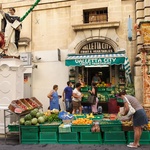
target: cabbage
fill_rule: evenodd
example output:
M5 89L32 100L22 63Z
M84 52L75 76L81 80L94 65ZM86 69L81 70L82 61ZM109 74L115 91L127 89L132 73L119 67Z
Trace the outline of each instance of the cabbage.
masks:
M42 124L43 122L44 124L45 120L43 116L40 116L38 119L38 123Z
M37 118L38 118L44 114L40 112L37 112L36 117Z
M32 124L35 125L37 124L38 120L37 118L33 118L31 121Z
M25 119L24 118L20 118L20 124L23 125L24 125L25 121Z

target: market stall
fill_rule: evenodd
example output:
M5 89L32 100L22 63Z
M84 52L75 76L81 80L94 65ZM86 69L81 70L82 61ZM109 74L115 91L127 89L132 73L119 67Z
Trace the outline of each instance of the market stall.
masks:
M70 72L69 79L73 81L71 82L79 82L79 80L83 80L81 81L85 83L85 85L91 85L92 81L92 77L97 73L102 79L102 83L108 84L111 85L115 85L119 83L121 85L125 85L126 81L127 83L131 83L130 72L131 74L129 61L128 59L124 52L122 53L114 53L94 54L69 54L66 60L65 59L65 64L66 66L70 66L73 68L69 71L75 70L74 71L74 74L70 74L72 73Z
M105 113L97 115L93 115L92 113L88 114L75 114L73 115L69 113L64 111L60 111L56 109L50 110L43 112L43 110L39 108L34 108L24 112L24 116L22 113L16 113L10 110L9 111L17 115L21 115L18 121L18 126L17 124L13 125L13 124L7 126L10 133L19 132L20 136L20 144L54 144L58 143L63 144L125 144L133 141L133 127L131 121L121 121L117 114L111 114ZM143 133L140 142L142 144L150 144L150 122L147 127Z

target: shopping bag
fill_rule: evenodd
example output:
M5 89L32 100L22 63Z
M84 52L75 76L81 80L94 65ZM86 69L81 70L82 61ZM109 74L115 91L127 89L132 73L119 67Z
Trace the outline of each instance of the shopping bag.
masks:
M93 105L96 103L96 96L92 95L89 95L88 97L88 101L87 99L88 103L89 103Z
M125 98L128 104L129 108L129 110L126 116L130 117L135 113L135 109L133 108L131 104L127 98L126 96Z
M128 104L129 106L129 110L127 114L128 117L132 116L135 112L135 109L130 105L132 104Z

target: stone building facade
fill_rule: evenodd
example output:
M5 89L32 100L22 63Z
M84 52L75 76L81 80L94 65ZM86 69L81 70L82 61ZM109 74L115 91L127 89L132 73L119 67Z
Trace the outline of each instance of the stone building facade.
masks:
M124 50L129 60L132 74L132 78L135 79L136 86L136 90L141 91L142 75L137 66L134 72L134 66L136 61L136 57L140 44L140 38L135 31L131 28L132 41L128 39L128 23L129 15L132 20L131 26L133 27L135 23L138 23L146 17L148 10L136 11L135 9L144 9L145 5L148 5L148 0L137 2L133 0L72 0L42 0L35 8L27 17L22 23L21 39L19 43L19 53L25 53L30 52L32 55L32 63L25 66L26 70L25 74L27 75L31 74L31 81L28 83L31 91L31 96L34 96L42 102L44 106L45 111L49 105L49 101L47 97L48 92L51 90L54 84L58 84L59 87L58 92L61 95L64 88L68 80L69 72L70 67L65 66L65 60L70 52L78 55L80 47L86 44L89 39L92 40L104 40L113 46L115 52L119 51ZM3 7L4 11L7 11L10 6L16 8L16 14L22 17L35 1L33 0L29 0L23 1L13 0L10 2L5 0L1 0ZM102 9L108 18L100 20L92 20L90 14L96 10L100 13ZM142 93L138 92L136 95L142 103ZM90 12L88 17L88 22L86 22L86 18L85 16L86 12ZM58 59L58 50L61 56L61 60ZM101 37L106 37L103 39L99 37Z

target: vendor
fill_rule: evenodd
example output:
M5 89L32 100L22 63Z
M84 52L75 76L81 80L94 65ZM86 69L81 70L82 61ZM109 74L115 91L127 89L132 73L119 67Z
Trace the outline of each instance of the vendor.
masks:
M96 73L94 77L93 75L92 81L92 85L93 83L97 84L101 83L101 79L98 75L98 73Z

